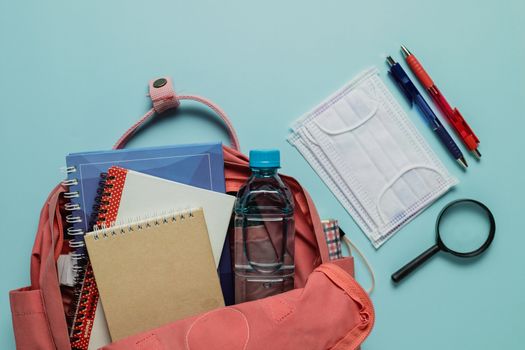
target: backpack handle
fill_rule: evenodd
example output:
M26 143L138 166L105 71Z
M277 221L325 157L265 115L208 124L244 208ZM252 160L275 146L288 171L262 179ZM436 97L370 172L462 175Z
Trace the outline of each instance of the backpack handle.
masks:
M237 135L229 118L226 114L220 107L210 100L196 95L182 95L178 96L173 88L172 81L170 77L162 77L149 82L149 96L152 101L153 107L123 134L115 144L112 149L119 149L124 148L127 143L141 127L154 117L156 114L160 114L169 109L174 109L179 106L181 100L191 100L202 103L207 106L219 116L225 124L227 129L231 145L235 150L240 151L240 147Z

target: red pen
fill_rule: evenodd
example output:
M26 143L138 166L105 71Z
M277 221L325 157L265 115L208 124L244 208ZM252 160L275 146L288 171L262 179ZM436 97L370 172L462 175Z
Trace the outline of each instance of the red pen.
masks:
M479 159L481 155L478 149L479 140L470 127L466 122L457 108L452 108L430 77L416 58L406 47L402 45L401 48L406 61L412 71L423 86L426 89L447 119L450 125L453 127L457 134L462 140L468 149L470 151Z

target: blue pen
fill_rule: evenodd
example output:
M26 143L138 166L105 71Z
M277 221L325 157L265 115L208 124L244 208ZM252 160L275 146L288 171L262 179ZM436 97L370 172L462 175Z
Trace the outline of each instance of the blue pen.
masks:
M468 165L462 153L455 142L426 102L421 94L403 69L400 64L396 62L391 56L387 56L387 62L390 67L390 74L392 75L399 87L411 103L416 104L416 105L425 118L429 126L435 133L443 144L460 165L466 169Z

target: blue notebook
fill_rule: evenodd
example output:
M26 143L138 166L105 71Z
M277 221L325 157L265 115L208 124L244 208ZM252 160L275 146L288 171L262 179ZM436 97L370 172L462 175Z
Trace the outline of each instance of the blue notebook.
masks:
M224 193L225 189L223 150L221 143L210 143L208 144L193 144L146 148L115 150L95 152L74 153L66 156L69 190L64 196L69 200L65 208L68 213L66 220L69 224L66 231L73 253L73 258L77 263L78 276L77 284L82 284L84 268L87 261L87 254L84 243L84 234L91 230L98 213L98 206L103 189L104 175L111 166L118 166L128 169L201 188ZM219 273L221 277L221 284L226 304L231 304L233 300L233 277L231 271L231 259L229 245L225 243L219 266Z
M222 146L219 142L211 144L197 144L135 149L128 149L97 152L74 153L67 156L66 161L68 172L68 178L71 184L69 193L71 205L75 206L75 216L81 219L72 220L74 229L80 229L85 232L90 231L89 223L96 200L101 174L106 172L112 166L118 166L128 169L205 189L225 193L224 166ZM77 242L84 239L77 236Z

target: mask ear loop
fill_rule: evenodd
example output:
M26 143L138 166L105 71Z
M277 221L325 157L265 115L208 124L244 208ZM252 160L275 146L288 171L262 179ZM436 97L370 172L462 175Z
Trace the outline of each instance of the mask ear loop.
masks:
M371 96L360 88L356 88L355 90L351 90L346 92L326 105L322 108L317 111L315 117L314 115L313 121L317 126L320 129L327 134L332 135L337 135L352 131L358 128L368 122L371 118L375 116L379 108L379 102L376 98ZM325 111L330 108L332 108L336 115L343 121L345 120L338 112L333 106L338 102L345 101L348 107L353 110L358 117L361 113L357 113L354 108L349 102L344 100L344 97L348 96L348 94L352 92L360 92L366 96L373 103L369 112L365 115L359 121L352 125L342 128L338 130L331 130L321 124L321 123L317 118L317 116Z
M371 280L371 285L366 291L369 295L372 293L375 288L375 275L374 271L369 262L365 256L349 238L345 235L341 236L343 240L347 246L347 247L350 252L355 251L356 251L364 263L367 270L368 270ZM341 231L342 231L340 227L339 229Z
M378 108L379 103L372 99L375 103L373 107L367 115L362 119L358 122L353 125L337 130L331 130L322 125L317 119L312 120L317 126L321 130L327 134L332 135L337 135L349 132L354 130L365 124L367 122L377 113L379 106ZM333 109L336 113L337 115L337 110ZM345 119L340 117L343 121Z
M444 179L445 177L443 173L437 169L428 165L424 164L417 164L401 169L399 173L395 176L384 186L379 195L376 203L376 207L380 217L384 224L387 220L385 213L381 210L380 203L387 190L405 174L410 171L416 169L426 169L435 172L439 175Z

